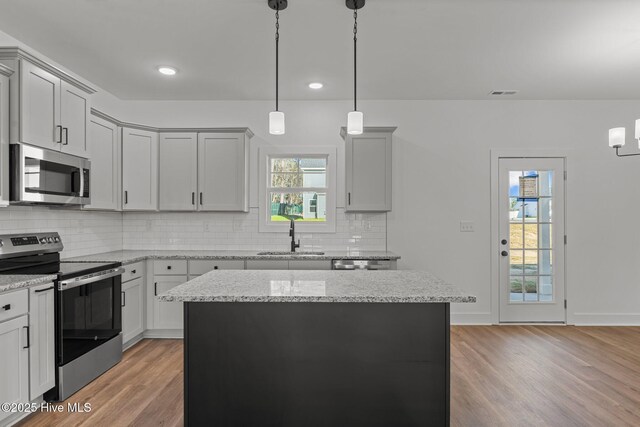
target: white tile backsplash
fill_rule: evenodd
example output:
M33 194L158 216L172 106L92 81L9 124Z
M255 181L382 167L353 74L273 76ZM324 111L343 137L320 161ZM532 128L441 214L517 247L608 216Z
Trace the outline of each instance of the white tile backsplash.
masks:
M258 232L258 210L254 208L248 213L215 213L101 212L32 206L12 206L0 209L0 233L5 234L29 232L57 231L61 235L64 245L63 258L126 249L171 250L289 250L290 238L286 232L262 233ZM358 250L375 251L386 250L386 214L349 214L338 208L336 219L336 233L314 233L298 232L296 238L301 240L301 250L311 251L326 250Z
M22 206L11 206L0 209L0 234L8 234L30 232L42 232L55 231L60 234L64 245L63 257L71 257L122 249L122 214L117 212L105 212L83 211L58 208Z
M270 233L259 233L258 228L258 208L252 208L249 213L175 213L127 212L123 214L123 248L130 249L224 250L288 250L290 238L286 232ZM320 250L386 250L386 214L355 214L345 213L343 209L337 209L336 233L314 233L298 232L296 237L301 239L301 250L313 251Z

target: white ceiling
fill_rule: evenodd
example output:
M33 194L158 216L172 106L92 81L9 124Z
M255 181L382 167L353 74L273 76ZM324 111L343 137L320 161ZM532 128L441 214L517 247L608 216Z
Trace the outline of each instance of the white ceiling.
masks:
M359 96L365 99L489 99L488 92L494 89L517 89L516 99L640 99L640 0L369 0L359 16ZM123 99L210 100L268 100L274 97L274 17L265 0L0 0L0 29ZM352 95L352 17L343 0L289 0L289 8L281 13L281 98L300 100L325 99L349 99ZM174 79L161 76L154 69L159 64L175 65L180 71ZM312 91L305 86L313 80L326 84L322 91Z

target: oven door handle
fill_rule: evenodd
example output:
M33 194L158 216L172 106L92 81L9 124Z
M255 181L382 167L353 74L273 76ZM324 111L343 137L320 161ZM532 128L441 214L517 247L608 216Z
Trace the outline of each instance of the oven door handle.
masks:
M80 286L93 283L116 276L123 274L125 271L125 269L121 267L115 269L107 270L101 274L92 276L85 278L66 280L60 282L58 287L60 291L64 291L70 289Z

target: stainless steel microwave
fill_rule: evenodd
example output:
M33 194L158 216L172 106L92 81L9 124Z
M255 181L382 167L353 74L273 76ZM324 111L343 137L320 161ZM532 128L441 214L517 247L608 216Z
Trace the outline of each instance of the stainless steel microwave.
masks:
M55 151L19 143L10 144L10 199L13 204L45 204L68 205L82 205L90 203L90 160Z

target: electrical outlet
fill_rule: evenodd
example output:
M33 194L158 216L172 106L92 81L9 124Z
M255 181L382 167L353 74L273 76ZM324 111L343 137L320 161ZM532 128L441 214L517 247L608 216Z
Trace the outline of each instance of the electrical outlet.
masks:
M210 222L206 221L203 224L203 231L206 232L210 232L211 230Z
M460 232L474 232L475 230L475 225L473 221L460 221Z

